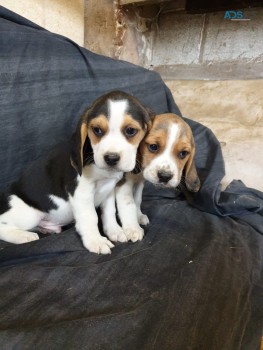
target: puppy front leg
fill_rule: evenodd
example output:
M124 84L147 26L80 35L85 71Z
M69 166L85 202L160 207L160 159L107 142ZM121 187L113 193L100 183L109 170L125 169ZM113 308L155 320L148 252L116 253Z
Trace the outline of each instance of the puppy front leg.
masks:
M132 180L128 180L123 184L116 187L116 199L119 217L122 224L122 227L126 236L128 240L135 242L142 239L144 235L144 231L140 226L138 222L137 215L137 209L136 204L134 200L133 193L134 182Z
M102 220L104 233L108 236L111 241L127 242L127 238L123 230L118 223L116 219L115 193L115 190L113 189L109 196L103 201L101 205L102 215Z
M141 181L137 182L134 192L134 199L137 209L137 216L139 224L143 225L147 225L149 224L149 220L148 216L142 213L141 208L142 196L144 185L144 180L142 179Z
M106 237L102 237L99 231L98 226L98 219L94 203L94 194L95 186L91 184L88 189L87 186L83 192L82 186L78 186L75 192L73 197L71 197L71 202L76 223L75 222L76 229L81 237L84 247L91 252L99 254L110 254L111 252L110 248L115 247Z

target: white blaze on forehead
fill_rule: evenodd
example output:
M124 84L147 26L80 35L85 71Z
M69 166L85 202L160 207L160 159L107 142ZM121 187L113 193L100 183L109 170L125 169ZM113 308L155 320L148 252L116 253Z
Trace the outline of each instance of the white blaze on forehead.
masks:
M109 127L110 131L120 131L121 127L121 126L123 123L125 113L128 107L128 102L127 100L123 100L117 101L110 100L109 103Z
M171 124L173 125L169 128L167 140L164 153L167 154L167 155L172 153L173 149L173 147L175 143L179 137L179 128L177 124Z

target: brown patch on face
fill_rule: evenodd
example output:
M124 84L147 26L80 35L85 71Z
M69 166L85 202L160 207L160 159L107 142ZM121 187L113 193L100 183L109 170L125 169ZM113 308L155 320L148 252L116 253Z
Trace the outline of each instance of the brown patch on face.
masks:
M93 145L97 144L104 135L107 134L109 128L108 123L108 119L103 115L98 115L100 116L91 119L89 124L88 127L88 135L90 140ZM102 132L101 136L95 133L96 129L100 129Z
M139 145L139 144L145 135L146 131L146 127L144 131L140 124L140 123L133 119L131 115L125 115L123 123L121 127L123 135L124 135L127 141L135 146ZM133 136L133 131L136 130L136 132Z
M173 152L174 158L176 162L180 173L182 172L190 156L192 151L193 151L191 145L191 140L184 136L183 138L179 138L178 142L174 144ZM186 155L184 158L183 155L186 154Z
M142 164L143 168L147 167L155 157L159 156L164 150L166 145L166 142L168 134L168 128L160 127L158 126L160 125L154 125L154 123L152 128L146 137L143 141L140 147L140 151L142 155ZM153 152L148 148L152 145L157 145L158 149L156 152Z

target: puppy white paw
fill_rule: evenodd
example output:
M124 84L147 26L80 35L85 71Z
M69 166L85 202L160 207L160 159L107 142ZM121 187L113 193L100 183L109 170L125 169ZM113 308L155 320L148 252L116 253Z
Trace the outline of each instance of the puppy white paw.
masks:
M128 240L122 228L118 225L114 225L109 228L104 228L104 231L105 233L111 241L118 242L127 242Z
M109 249L114 247L114 246L106 237L98 236L94 237L87 237L83 238L83 244L85 248L91 252L98 254L111 254L111 249Z
M144 214L141 213L138 217L139 224L142 225L148 225L150 221L149 220L148 216Z
M124 232L128 240L131 240L132 242L141 241L144 235L144 230L139 226L135 226L133 227L128 227L124 228Z
M12 231L8 233L8 236L9 242L16 244L22 244L37 240L39 239L39 237L37 233L26 231L20 230L16 229L18 230L12 230Z

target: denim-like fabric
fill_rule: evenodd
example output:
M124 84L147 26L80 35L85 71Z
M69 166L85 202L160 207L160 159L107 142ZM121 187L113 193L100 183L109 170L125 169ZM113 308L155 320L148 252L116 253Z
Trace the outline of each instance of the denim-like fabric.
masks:
M143 207L150 219L150 226L145 229L146 235L142 242L116 245L110 256L99 256L85 251L73 227L61 234L48 236L31 243L18 246L0 242L0 349L41 349L182 350L254 350L259 348L262 325L262 298L263 224L263 194L235 180L222 194L219 184L224 174L224 164L219 143L210 130L188 119L194 133L197 148L196 163L202 183L202 190L196 194L184 193L185 197L175 191L159 190L148 184L145 189ZM21 172L26 165L49 150L59 141L68 140L82 112L97 96L114 89L121 89L133 94L157 113L170 112L180 113L168 89L157 74L131 64L100 56L81 48L70 40L51 33L0 6L0 186L3 191Z

